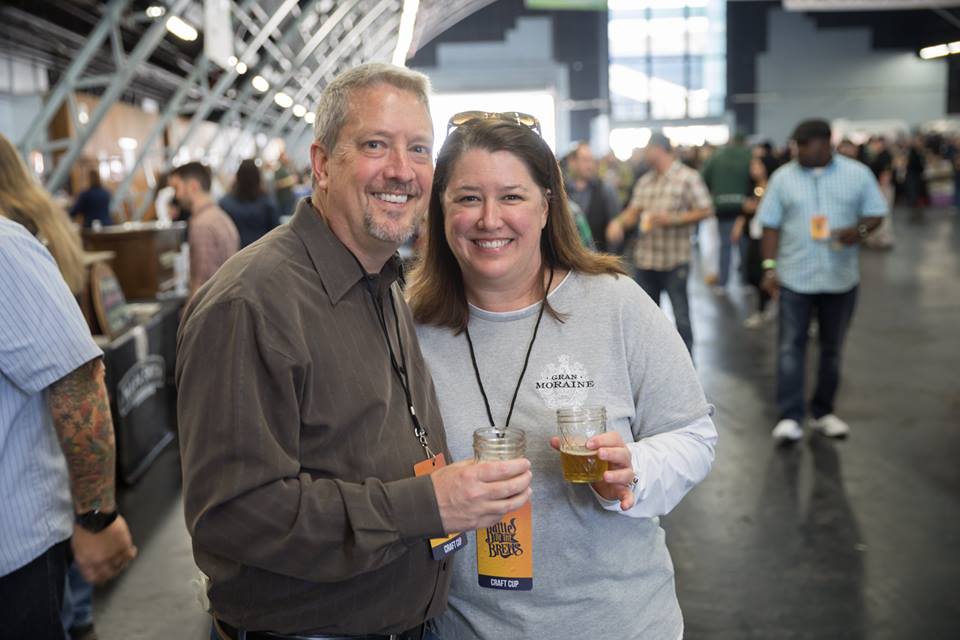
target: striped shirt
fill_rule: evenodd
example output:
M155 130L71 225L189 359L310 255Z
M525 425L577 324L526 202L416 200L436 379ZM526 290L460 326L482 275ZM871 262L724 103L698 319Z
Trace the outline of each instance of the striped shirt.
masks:
M189 223L188 230L188 237L190 260L190 289L191 295L216 272L224 262L240 249L240 239L238 231L232 219L219 207L212 203L194 213Z
M708 189L699 173L675 160L663 175L654 170L646 172L635 186L630 206L638 208L643 212L662 212L675 215L695 209L712 209L712 202ZM634 264L638 269L668 271L690 262L691 250L691 236L696 224L684 224L675 226L659 227L646 232L641 231L634 253Z
M45 389L77 368L103 354L93 341L79 308L48 251L20 225L0 217L0 505L0 575L5 575L28 564L52 546L70 537L73 529L73 513L66 465L46 400Z
M887 216L888 208L874 175L865 164L835 154L827 167L812 169L802 167L795 161L788 163L773 174L760 205L758 215L762 226L780 230L776 274L785 287L800 293L839 293L851 290L859 281L858 245L842 245L830 240L815 240L812 233L814 216L826 216L828 231L858 226L861 217Z

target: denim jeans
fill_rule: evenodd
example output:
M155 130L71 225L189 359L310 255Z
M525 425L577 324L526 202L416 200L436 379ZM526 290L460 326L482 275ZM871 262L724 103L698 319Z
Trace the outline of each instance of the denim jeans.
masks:
M719 265L717 285L723 287L727 285L729 278L731 268L732 256L732 246L731 235L736 219L718 219L719 239L720 244Z
M693 337L689 311L689 304L687 292L687 284L689 273L689 265L685 264L668 271L661 271L638 269L635 275L635 280L652 299L659 306L661 294L664 290L668 294L673 310L676 322L676 327L688 350L692 355Z
M801 294L781 286L778 343L776 397L781 419L793 419L801 422L805 414L805 395L804 388L806 349L810 319L815 312L819 327L818 331L820 352L816 386L810 407L813 418L818 418L833 412L834 401L840 378L841 354L844 339L854 311L857 294L857 286L844 293Z
M93 624L93 586L83 578L75 563L71 563L69 567L63 599L63 608L61 612L61 617L64 629L68 631L72 628Z
M51 547L44 553L25 566L0 578L0 609L3 613L0 623L0 638L28 638L32 640L65 640L67 636L61 623L60 613L62 608L69 549L69 541L65 541Z

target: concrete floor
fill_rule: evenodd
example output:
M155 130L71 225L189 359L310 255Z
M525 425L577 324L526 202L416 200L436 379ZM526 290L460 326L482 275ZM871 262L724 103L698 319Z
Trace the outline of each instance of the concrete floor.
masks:
M734 285L727 297L715 297L698 281L690 282L698 367L708 396L717 407L721 438L717 461L711 474L664 523L676 568L679 597L685 616L688 640L765 639L943 639L960 637L960 600L955 595L960 576L960 375L960 218L947 211L927 211L922 217L896 212L897 247L891 252L864 252L861 294L844 357L843 380L836 411L852 425L852 437L839 443L811 435L791 449L774 449L768 433L777 419L773 398L775 327L746 331L740 323L753 305L745 292ZM101 640L167 639L200 640L207 637L209 621L196 604L190 584L195 572L183 522L176 453L168 449L140 483L121 498L141 554L122 578L97 593L97 627Z
M180 489L180 474L178 454L175 446L168 448L133 489L125 491L121 497L121 507L140 553L126 572L113 582L95 592L95 624L99 640L201 640L209 637L210 617L201 609L190 583L197 575L188 534L185 527Z

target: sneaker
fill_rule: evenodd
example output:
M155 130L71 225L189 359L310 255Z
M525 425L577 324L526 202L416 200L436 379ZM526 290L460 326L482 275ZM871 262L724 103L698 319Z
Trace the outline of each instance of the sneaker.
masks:
M767 322L771 322L777 319L778 315L778 304L769 304L763 313L763 319Z
M848 424L833 414L827 414L818 419L811 419L810 424L811 428L816 429L826 436L834 438L845 438L849 433L850 429Z
M779 443L790 443L795 442L801 439L803 435L802 429L798 421L791 419L782 419L777 423L772 432L772 437Z
M764 315L759 312L755 312L744 320L743 325L746 328L751 329L755 329L761 327L764 323L766 319Z

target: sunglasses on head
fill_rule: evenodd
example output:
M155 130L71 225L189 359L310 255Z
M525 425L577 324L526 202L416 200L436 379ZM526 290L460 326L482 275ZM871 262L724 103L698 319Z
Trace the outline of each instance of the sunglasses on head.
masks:
M513 111L507 112L489 112L473 110L457 113L448 120L447 133L458 127L475 121L493 119L500 120L520 125L525 126L535 131L538 135L542 135L540 123L535 116L525 113Z

